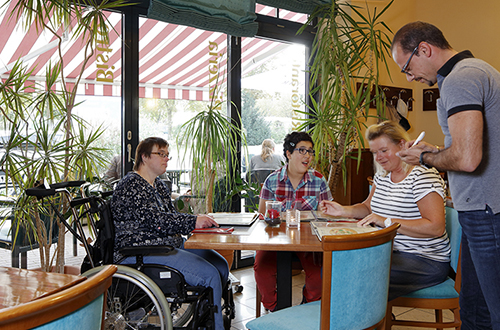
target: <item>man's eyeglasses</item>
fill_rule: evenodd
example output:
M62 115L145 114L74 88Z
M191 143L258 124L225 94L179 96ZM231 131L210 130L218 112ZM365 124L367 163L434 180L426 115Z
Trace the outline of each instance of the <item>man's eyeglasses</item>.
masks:
M313 149L299 148L295 148L294 151L298 151L301 155L305 155L307 154L311 156L314 156L315 155L315 151Z
M407 69L412 58L415 54L419 48L420 42L414 49L404 66L402 67L401 72L407 74L407 75L411 75L411 73L407 71Z
M162 158L167 158L167 160L171 160L173 158L168 155L170 154L166 154L162 152L151 152L151 154L156 154L160 156Z

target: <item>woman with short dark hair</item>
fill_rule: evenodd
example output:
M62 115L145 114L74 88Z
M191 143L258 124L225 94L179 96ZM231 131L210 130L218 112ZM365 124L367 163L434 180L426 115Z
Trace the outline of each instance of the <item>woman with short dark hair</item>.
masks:
M260 193L259 212L265 214L265 201L273 200L282 202L281 212L298 206L302 210L317 210L319 203L323 200L328 200L332 198L328 185L322 174L311 168L315 156L313 139L305 132L292 132L285 137L283 148L287 163L282 167L269 175L263 185ZM276 267L276 251L257 251L254 266L254 273L258 289L262 296L262 302L265 308L272 311L276 309ZM295 252L306 274L305 285L303 291L303 301L308 302L320 300L322 287L321 274L321 257L314 258L315 254L311 252Z

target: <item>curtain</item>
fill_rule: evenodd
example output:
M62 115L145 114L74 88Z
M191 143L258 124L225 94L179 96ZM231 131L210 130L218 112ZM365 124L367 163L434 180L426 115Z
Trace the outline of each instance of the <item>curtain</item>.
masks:
M255 21L256 17L255 12L255 0L151 0L148 12L148 18L154 19L170 23L189 26L205 30L220 32L235 36L246 37L253 37L257 33L258 25Z
M311 14L317 6L326 4L330 4L333 2L330 0L257 0L258 3L265 5L279 8L301 13Z

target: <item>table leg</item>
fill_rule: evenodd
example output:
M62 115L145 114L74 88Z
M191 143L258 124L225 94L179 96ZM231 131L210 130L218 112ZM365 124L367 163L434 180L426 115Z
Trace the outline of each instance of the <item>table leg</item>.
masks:
M292 305L292 251L277 251L277 301L276 310L279 310L288 307Z

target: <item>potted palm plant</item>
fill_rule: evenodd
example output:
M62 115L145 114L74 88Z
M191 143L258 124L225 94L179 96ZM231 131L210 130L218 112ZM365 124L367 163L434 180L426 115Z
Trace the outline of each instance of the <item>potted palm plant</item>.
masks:
M390 30L380 18L393 2L388 3L378 14L376 8L372 13L367 7L366 11L350 3L333 0L331 4L319 6L310 17L305 26L317 20L318 31L313 44L313 61L310 67L311 87L310 93L313 104L298 130L307 130L315 142L316 159L318 170L326 175L333 195L343 169L344 187L346 178L345 163L354 146L358 148L357 154L358 168L364 142L361 129L369 116L384 116L385 107L383 96L378 87L379 72L384 68L389 72L386 59L390 49L390 39L387 34ZM372 103L376 103L376 114L369 114L369 108ZM358 88L358 84L370 87L368 88Z
M51 228L56 225L60 232L64 233L64 227L53 213L47 209L47 205L25 195L24 190L45 182L49 184L62 181L77 180L93 180L98 172L105 164L105 149L93 146L102 133L102 128L92 129L88 127L87 123L73 113L78 84L84 72L85 64L95 56L96 45L110 39L106 15L104 11L123 6L125 1L118 0L113 2L75 1L44 1L18 0L9 18L21 22L26 30L35 27L39 33L49 31L58 42L59 61L48 66L45 81L40 84L31 79L32 74L22 62L18 61L11 70L8 77L0 86L0 110L3 115L3 128L11 133L3 143L4 153L0 160L0 165L6 176L6 189L0 193L6 195L10 185L18 191L14 199L13 215L15 226L11 229L14 240L23 239L18 236L21 226L40 247L40 258L42 270L49 271L55 263L57 271L61 272L64 268L64 234L59 235L54 256L50 256L50 248L55 231ZM84 54L84 64L74 84L66 84L62 49L64 42L64 35L69 35L73 38L80 40ZM64 215L68 208L67 200L56 200ZM7 5L12 1L6 1L3 6ZM61 88L56 89L56 82Z
M239 174L237 152L237 135L241 136L244 145L246 143L243 131L228 118L221 110L221 102L212 99L209 105L181 127L181 132L177 138L177 146L184 148L184 159L191 159L191 179L193 194L204 196L204 209L200 210L209 213L214 211L214 192L216 188L223 191L229 192L233 187L231 183L235 181ZM227 202L225 197L230 194L218 194L217 203Z

